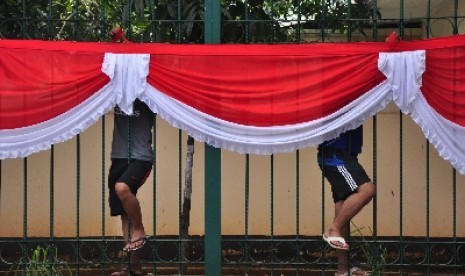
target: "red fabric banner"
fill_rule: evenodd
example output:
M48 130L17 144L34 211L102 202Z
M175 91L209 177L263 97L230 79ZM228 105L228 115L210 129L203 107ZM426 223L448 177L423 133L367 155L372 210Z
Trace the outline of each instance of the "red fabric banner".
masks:
M291 151L308 146L315 146L325 140L334 138L342 132L359 126L370 116L383 109L388 102L394 101L401 111L410 115L443 158L449 161L460 173L465 174L465 147L462 142L465 136L465 36L455 36L417 41L405 42L388 39L388 43L355 43L257 44L186 45L182 44L78 42L0 40L0 159L23 157L69 139L83 131L116 105L128 107L136 97L145 101L151 109L173 126L185 130L193 137L214 146L245 153L268 154Z
M248 56L238 51L234 57L222 56L152 56L148 83L172 97L204 113L234 123L257 126L274 126L300 123L317 119L332 113L349 103L384 80L385 76L377 69L378 54L354 54L317 56L283 55L274 56L270 55Z
M460 48L447 48L430 50L426 52L426 70L423 76L423 84L421 90L429 105L438 113L449 120L461 126L465 126L465 47Z
M0 68L9 68L0 70L0 129L11 129L25 127L46 121L66 112L81 103L109 82L109 78L101 71L103 55L99 53L84 53L77 54L71 51L58 51L11 49L1 49L0 54Z

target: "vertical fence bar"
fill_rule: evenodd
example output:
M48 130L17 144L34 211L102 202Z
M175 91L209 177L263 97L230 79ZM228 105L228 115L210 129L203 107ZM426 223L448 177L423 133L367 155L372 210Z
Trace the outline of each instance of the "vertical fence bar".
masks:
M377 228L378 224L377 209L378 197L377 193L378 189L377 184L377 143L377 115L374 115L373 118L373 161L373 182L375 185L375 195L372 200L373 204L373 234L372 232L373 240L373 255L374 260L380 260L380 253L378 243L378 237ZM377 41L378 37L378 28L377 1L373 0L372 3L372 10L371 8L373 22L372 35L373 41Z
M50 199L50 208L49 213L50 217L49 222L49 232L50 230L49 236L49 240L50 244L47 248L47 252L55 252L53 251L56 247L53 243L53 236L54 208L54 195L55 191L54 178L54 174L53 169L55 165L54 154L54 147L52 144L50 151L50 196L49 201ZM57 261L54 257L53 259L53 254L51 254L48 259L47 261L51 263L52 265ZM50 264L48 271L48 275L52 275L52 267Z
M100 6L99 21L100 19L99 25L100 23L100 32L99 36L100 41L104 41L107 39L108 35L108 31L105 27L105 23L107 15L105 11L105 7L107 6L107 0L101 0Z
M205 144L205 275L210 276L216 276L221 275L221 150ZM221 31L220 10L220 1L216 0L205 0L205 20L204 25L205 39L205 43L210 44L219 44Z
M28 247L28 233L27 229L28 229L27 223L28 219L28 204L27 200L28 186L28 159L26 156L23 160L23 238L22 257L27 259ZM26 270L27 262L23 263L23 274L24 274Z
M429 204L430 200L430 161L429 157L430 145L427 139L425 140L426 156L426 245L428 249L426 252L427 270L427 276L431 274L430 266L431 262L430 241L430 217L429 219L430 212L430 208ZM431 22L431 18L430 14L431 10L431 0L427 0L426 13L426 38L429 38L430 34Z
M453 247L454 269L454 275L457 275L458 260L457 247L457 213L456 215L457 204L456 200L457 200L456 194L457 190L457 174L455 169L453 169ZM454 30L453 34L456 35L458 34L458 0L454 0ZM457 83L453 83L455 84L453 85L457 87ZM457 102L455 98L453 102ZM452 71L455 73L456 71L457 70ZM453 79L456 80L456 78Z
M271 180L270 187L270 259L271 271L271 275L274 275L274 155L271 155L270 160L271 158L270 169L270 176Z
M106 200L105 202L106 196L106 161L105 163L106 155L106 150L105 152L106 144L106 116L104 115L102 116L101 137L102 140L101 145L102 149L101 150L101 180L102 178L101 187L102 196L101 207L101 215L102 213L101 222L101 237L102 239L100 248L101 260L104 264L101 268L101 274L105 273L106 267L105 261L107 260L106 253L106 236L105 217L106 211L105 213Z
M373 118L373 174L373 183L375 183L375 195L373 198L373 219L372 217L373 225L373 231L372 235L373 239L373 259L375 260L379 260L380 258L380 253L378 243L378 238L377 227L378 223L377 210L377 194L378 188L376 184L377 184L377 157L378 159L377 152L377 117L376 114Z
M157 30L156 17L155 8L157 5L154 0L150 0L148 9L149 9L150 18L149 22L152 22L150 23L149 23L151 27L151 31L150 40L152 42L158 42L157 37Z
M176 42L179 43L181 42L182 38L181 31L182 33L181 26L182 22L181 21L181 16L182 12L181 7L181 0L177 0L177 10L176 27Z
M182 131L178 129L178 258L179 256L178 263L178 274L182 274L183 268L184 257L182 253L183 252L182 247L183 247L182 234L181 219L182 221Z
M319 24L320 22L320 35L322 42L325 42L325 33L326 17L327 5L323 5L325 4L321 5L321 18Z
M131 116L127 116L126 118L127 124L127 161L128 167L131 162L132 158L132 140L132 120ZM127 236L128 241L132 241L132 237L131 228L132 222L130 217L128 217L128 223L127 228L128 238ZM129 267L131 267L132 263L131 253L129 250L128 254L128 258L126 260L128 268ZM113 115L116 116L116 115L117 114Z
M47 24L48 30L47 28L48 33L48 37L50 40L53 36L52 31L52 17L51 19L52 13L52 0L49 0L48 3L49 13L48 11L47 18Z
M400 273L403 274L403 262L404 254L403 245L404 247L403 240L403 112L399 111L399 169L399 247ZM400 17L399 36L402 38L404 34L404 8L403 10L404 4L404 0L400 0Z
M220 2L215 0L205 0L205 10L206 8L205 17L205 44L219 44L221 39L220 35L221 33L221 24L220 17L221 13L220 8Z
M248 227L249 225L249 204L250 182L250 158L249 154L246 154L245 175L245 234L244 232L245 238L244 259L245 271L245 275L248 275L249 265L249 240L248 242L249 235L248 237L249 231Z
M76 144L76 270L77 275L80 275L80 161L81 163L80 156L80 134L77 135Z
M426 15L426 38L428 38L430 37L431 29L431 14L430 16L431 8L431 0L427 0Z
M297 23L295 33L296 31L296 37L295 39L297 43L300 43L301 41L301 28L302 22L301 24L302 19L301 6L301 0L297 0L296 2L297 10Z
M153 124L153 136L152 140L153 148L153 171L152 175L153 179L153 196L152 194L153 210L152 214L153 218L153 236L155 239L152 244L153 244L152 251L152 255L154 256L153 265L153 271L156 276L157 263L156 254L156 246L157 228L156 230L157 222L157 207L156 202L157 186L156 175L157 177L156 162L157 158L156 153L157 153L156 149L157 141L156 133L157 123L156 119L157 117L155 113L154 115Z
M430 198L430 168L429 164L430 158L430 151L429 144L428 140L425 141L426 155L426 208L426 245L425 245L428 250L426 250L427 272L428 275L430 275L430 253L429 249L430 245L430 210L429 206Z
M378 35L378 20L379 20L377 12L378 8L377 7L377 0L372 0L372 7L371 11L372 13L373 25L372 29L373 33L372 32L372 37L374 41L377 41Z
M352 5L351 0L347 0L347 8L348 6L347 15L347 21L348 25L347 34L347 38L348 42L351 42L352 40L352 24L353 26L352 19Z
M52 144L51 148L50 157L50 199L49 222L49 237L50 245L49 249L55 249L54 240L54 162L54 147ZM49 256L48 260L52 263L56 262L56 260L52 257L54 256ZM51 266L49 270L49 275L53 275L52 274Z
M458 23L459 25L458 18L458 0L455 0L454 3L454 20L453 35L457 35L458 33Z
M403 113L399 110L399 244L399 252L400 258L399 256L400 266L400 272L402 275L403 269L403 255L404 250L403 249L403 216Z
M80 20L78 16L79 14L79 7L81 0L75 0L74 8L73 6L75 16L74 17L73 21L74 31L75 29L74 37L77 41L81 40L81 35Z
M299 243L300 235L300 152L298 149L296 152L296 207L296 239L296 251L295 249L296 256L300 256L300 241ZM300 270L298 265L296 268L296 275L300 275ZM299 257L298 262L301 262L301 259Z
M127 19L127 36L130 41L132 38L132 33L133 35L132 28L132 19L131 21L132 6L133 0L128 0L127 3L127 13L126 11ZM122 24L124 25L125 22L123 20ZM124 9L123 7L123 11L124 13ZM124 16L123 14L123 18L124 20Z
M2 199L2 160L0 160L0 209L2 205L2 203L1 205ZM1 222L1 218L0 216L0 220Z
M270 24L271 34L270 41L268 42L275 42L276 34L274 23L275 22L271 21L268 23ZM271 18L276 18L275 14L274 13L274 0L271 0Z
M26 1L24 0L22 1L21 2L22 6L21 8L22 12L21 29L21 36L22 38L26 38L27 37L27 33L26 31L28 23L27 17L26 6Z
M404 0L400 0L400 18L399 31L399 35L402 39L404 35Z
M452 169L453 183L453 200L452 204L453 210L453 237L452 242L453 240L453 245L452 250L453 248L453 253L454 275L457 275L458 260L457 247L457 212L456 214L457 208L457 195L456 197L457 189L457 173L455 169Z
M429 276L430 274L430 270L431 256L429 248L430 248L430 217L429 219L430 212L430 208L429 204L430 200L430 175L429 150L429 145L428 140L425 141L426 145L426 243L428 247L427 256L427 263L428 261L427 270ZM427 0L426 9L426 38L429 38L431 33L431 0Z
M210 276L216 276L221 275L221 153L220 149L207 145L205 147L205 254L205 275Z
M321 217L322 221L321 226L321 233L325 233L325 216L326 212L325 211L325 195L326 191L325 188L325 180L322 169L321 171L321 187L322 191L321 198L322 205L321 206ZM325 271L325 267L323 267L323 268L321 271L321 275L323 276L326 274ZM325 251L324 247L322 247L321 250L321 254L324 255Z
M249 20L249 2L248 0L244 0L244 10L245 28L245 42L248 43L252 40L250 38L251 36L250 32L251 26L251 24Z

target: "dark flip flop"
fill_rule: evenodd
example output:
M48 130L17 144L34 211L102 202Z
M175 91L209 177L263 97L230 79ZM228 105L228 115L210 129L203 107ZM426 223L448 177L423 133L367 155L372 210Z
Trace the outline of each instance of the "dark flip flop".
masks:
M143 236L145 237L141 237L133 241L131 241L127 244L131 245L128 247L130 248L123 248L123 250L128 252L131 251L135 251L140 249L145 245L149 238L149 236ZM136 246L132 247L133 244L136 244ZM140 243L138 244L137 243Z
M140 276L144 275L144 273L132 270L127 271L129 270L127 268L123 268L123 269L114 272L108 275L111 275L109 276L116 275L115 273L118 273L118 275L122 275L122 274L126 276Z

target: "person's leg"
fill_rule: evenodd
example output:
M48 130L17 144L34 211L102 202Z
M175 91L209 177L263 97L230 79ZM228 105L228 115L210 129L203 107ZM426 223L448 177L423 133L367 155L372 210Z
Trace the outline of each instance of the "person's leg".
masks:
M125 213L124 220L122 214L123 228L123 233L127 230L127 235L125 238L128 243L125 247L127 249L132 246L137 246L137 243L132 245L131 242L132 241L140 240L142 242L141 238L143 238L146 236L144 228L142 221L142 217L141 210L139 202L137 198L131 191L128 185L121 182L117 182L115 187L117 196L121 200Z
M121 215L122 227L123 238L126 243L129 241L129 219L127 214L123 211Z
M363 276L367 276L371 274L360 268L352 268L352 275L350 272L351 267L349 261L349 250L338 250L337 248L336 253L338 261L338 266L337 270L336 275L349 275L356 276L358 275ZM342 227L341 233L343 238L347 240L350 235L350 222ZM339 201L335 203L335 217L338 217L340 211L345 201Z
M121 205L121 209L127 214L130 228L128 234L128 242L123 249L124 251L136 250L140 248L146 243L147 239L143 224L140 203L136 196L138 190L143 184L151 172L152 163L147 161L133 160L128 165L123 174L119 178L115 185L115 193Z
M337 273L342 274L349 272L350 267L349 266L349 254L348 250L336 250L336 253L338 261L338 266ZM342 237L346 240L349 236L349 225L347 224L342 227ZM344 202L345 201L339 201L335 203L335 217L337 217L342 206Z
M375 185L371 182L369 182L359 186L356 191L349 196L343 202L339 208L338 213L333 222L325 234L328 237L343 237L343 227L348 224L355 215L360 212L363 207L371 201L375 194ZM335 245L343 247L347 249L349 248L348 244L343 244L337 241L332 241Z
M130 269L129 269L125 266L120 270L114 272L109 275L113 276L125 276L130 275L129 270L137 274L141 274L142 268L140 262L140 256L139 252L135 251L127 253L129 254L130 261L129 264ZM121 214L120 219L121 217L122 227L123 239L128 245L129 239L129 233L133 231L128 228L130 227L129 218L127 214L123 211Z

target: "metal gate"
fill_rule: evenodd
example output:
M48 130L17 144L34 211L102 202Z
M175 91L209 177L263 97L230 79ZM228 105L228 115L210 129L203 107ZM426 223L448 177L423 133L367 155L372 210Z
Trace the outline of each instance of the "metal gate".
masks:
M5 0L0 3L0 39L34 39L88 41L109 41L108 30L119 24L126 32L128 39L135 42L182 43L289 43L383 41L390 32L395 31L407 40L460 34L464 32L465 4L455 0L390 1L312 0L281 1L275 0L137 0L119 1L97 0ZM176 159L172 164L177 175L178 201L175 205L178 215L178 230L169 235L156 233L160 226L156 215L164 207L153 204L153 237L143 250L145 270L153 274L261 275L324 275L334 270L336 258L317 235L307 234L301 227L309 210L302 210L301 206L308 197L299 176L304 173L309 151L296 151L291 158L295 160L293 191L295 232L287 235L277 233L275 220L277 216L277 184L279 156L267 157L268 170L269 225L265 234L256 234L251 230L252 180L254 156L241 155L244 172L243 179L242 233L231 235L223 233L222 223L228 220L222 213L224 193L223 182L225 155L218 149L204 145L204 232L186 237L181 236L183 175L186 134L176 130L177 140L174 144ZM81 202L90 194L84 192L83 166L87 161L85 135L80 135L70 143L74 151L64 159L74 162L73 177L69 178L76 200L75 213L67 215L74 217L73 235L60 236L57 217L61 208L56 197L60 162L59 151L65 151L57 144L44 156L0 161L0 209L6 210L12 182L17 181L22 185L21 196L15 195L20 204L14 219L0 212L0 270L12 273L12 267L25 275L35 262L44 268L46 274L53 275L58 271L75 275L104 275L116 265L127 262L119 252L121 237L108 235L105 207L106 171L108 151L108 123L104 117L97 127L101 142L98 166L101 173L101 222L96 226L102 234L89 236L80 228L87 212ZM411 236L403 225L406 210L411 198L403 197L408 188L404 183L409 173L405 168L412 150L410 131L406 117L395 110L388 115L397 117L398 156L390 162L398 167L398 175L394 176L399 197L396 207L399 222L397 235L379 235L379 195L373 202L371 235L356 226L351 241L356 249L351 252L351 263L371 266L377 273L392 272L402 274L417 272L427 275L446 272L455 275L465 272L465 241L460 230L463 224L462 199L464 179L451 168L434 162L434 151L425 139L420 142L423 174L413 181L421 182L421 194L415 194L425 203L420 215L425 235ZM375 116L370 122L371 138L370 165L373 182L381 182L378 149L383 139L378 132L385 119ZM444 213L450 230L448 235L431 234L431 230L437 220L430 215L434 207L432 193L448 193L447 200L441 203L451 207ZM48 189L48 198L31 201L32 179L44 160L47 164L49 180L42 185ZM315 178L321 185L321 222L322 230L328 215L325 210L327 193L324 179L319 175ZM47 203L48 220L36 220L30 216L31 210ZM153 202L160 202L159 178L153 177ZM434 178L437 173L447 184L448 190L438 190ZM49 236L33 234L40 227L48 228ZM11 224L20 225L14 234L5 230ZM159 144L159 134L154 131L154 150ZM162 169L157 162L153 172L156 177ZM20 173L9 173L15 167Z

